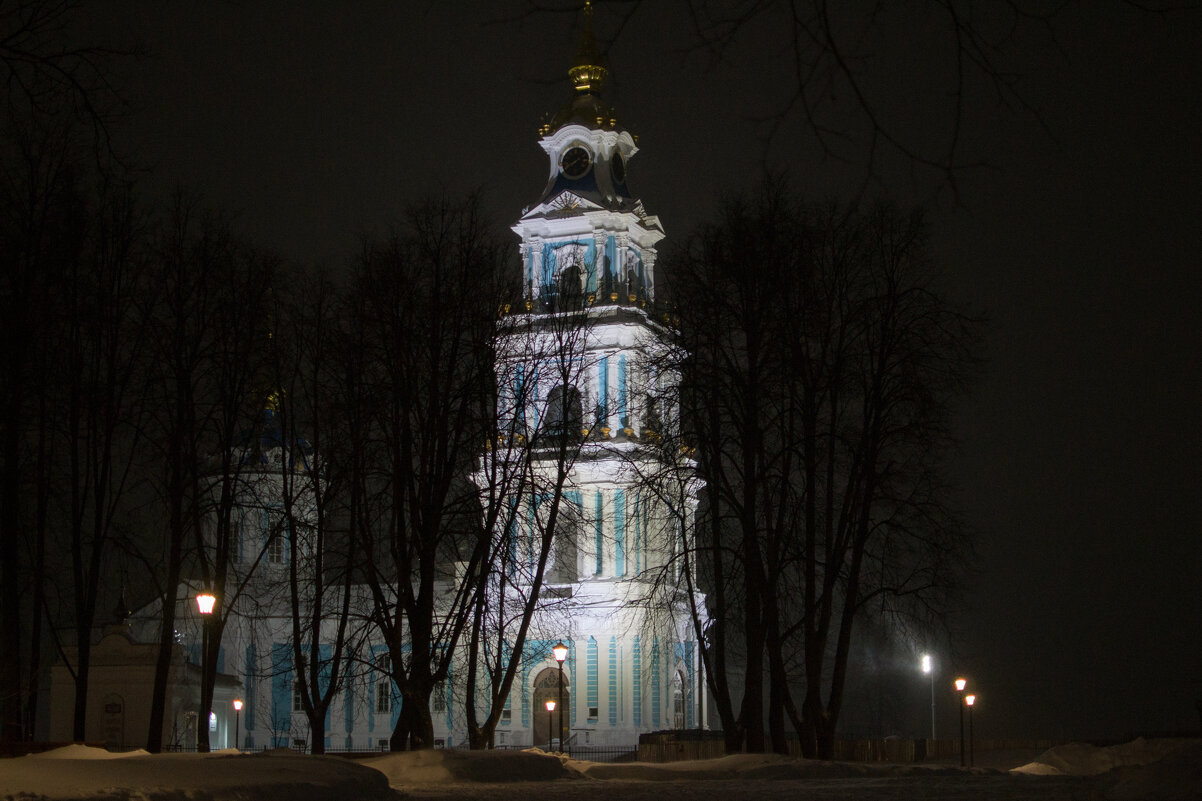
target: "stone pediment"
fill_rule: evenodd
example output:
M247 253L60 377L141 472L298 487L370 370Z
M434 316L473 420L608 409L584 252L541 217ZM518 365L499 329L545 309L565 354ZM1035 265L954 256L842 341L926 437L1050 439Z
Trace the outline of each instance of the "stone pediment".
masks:
M532 207L524 214L522 219L560 219L578 216L590 211L604 210L603 206L595 200L571 191L564 191Z

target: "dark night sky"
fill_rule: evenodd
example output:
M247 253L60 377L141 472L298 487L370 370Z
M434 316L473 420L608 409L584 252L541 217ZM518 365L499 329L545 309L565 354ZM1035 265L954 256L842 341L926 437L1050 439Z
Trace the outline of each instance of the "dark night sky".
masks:
M1019 31L1004 62L1047 125L1046 133L1031 114L1000 109L978 85L969 97L965 155L990 166L961 175L959 203L931 177L886 160L884 189L900 202L929 201L937 256L961 300L989 316L987 370L961 415L962 451L954 463L965 513L979 535L979 560L953 625L955 649L942 648L943 671L965 671L982 693L981 735L1118 736L1127 731L1198 727L1193 701L1202 697L1202 635L1199 428L1202 177L1202 14L1142 15L1117 2L1076 4L1053 21L1055 38L1033 27ZM574 13L542 14L519 21L496 21L521 8L521 2L136 2L100 5L106 19L95 23L117 41L139 40L154 56L125 66L122 83L138 110L118 134L118 144L154 168L147 182L158 193L180 183L236 213L247 235L291 257L342 264L362 234L383 231L406 204L424 193L481 189L500 220L513 220L542 188L546 169L535 126L568 98L565 70L577 44ZM789 91L787 63L769 23L753 27L716 67L695 51L678 1L640 7L609 51L613 80L606 98L641 139L630 182L674 238L710 215L718 192L748 186L765 160L816 199L852 193L863 185L863 169L822 158L798 120L788 121L765 148L763 119L777 110ZM946 135L946 50L934 45L937 28L886 18L865 73L896 127L911 142L936 142ZM599 39L610 40L618 13L602 3L596 19Z

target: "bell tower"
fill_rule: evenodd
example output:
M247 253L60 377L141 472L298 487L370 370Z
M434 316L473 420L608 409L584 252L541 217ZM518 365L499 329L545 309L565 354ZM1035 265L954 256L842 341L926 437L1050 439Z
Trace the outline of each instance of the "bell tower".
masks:
M509 391L530 440L533 469L547 485L562 477L561 523L556 524L541 596L554 599L533 626L532 664L520 689L522 726L532 726L541 646L561 640L570 647L563 669L571 690L564 735L571 746L637 744L638 732L698 723L702 685L689 603L704 616L704 597L679 591L687 569L696 588L690 558L682 558L699 484L687 459L663 463L662 447L675 422L677 375L669 363L668 330L654 318L656 246L665 235L658 217L648 214L631 189L631 164L640 148L603 97L609 70L593 36L591 3L585 2L580 46L568 71L572 94L567 104L538 128L540 145L548 157L547 181L536 203L526 208L512 229L520 240L522 300L507 318L497 381L502 390L522 384L526 392ZM513 503L538 509L538 490ZM653 487L648 476L673 475L671 480Z
M539 127L540 144L548 157L548 179L538 202L527 208L512 229L521 238L524 295L530 310L552 310L565 291L579 293L590 307L635 306L643 308L654 299L655 245L665 236L658 218L647 214L641 202L633 197L628 184L629 164L638 151L634 136L619 123L616 112L602 101L608 72L593 36L591 4L585 4L581 44L568 72L572 87L571 101Z

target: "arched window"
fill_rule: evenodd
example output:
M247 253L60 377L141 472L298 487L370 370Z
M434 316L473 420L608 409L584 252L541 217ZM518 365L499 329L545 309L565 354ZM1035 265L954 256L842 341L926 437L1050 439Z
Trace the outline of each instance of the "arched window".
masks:
M575 583L578 579L578 522L574 515L565 513L563 506L561 506L548 558L545 580L547 584L554 585Z
M582 405L580 391L574 387L559 385L552 389L548 397L546 419L546 433L551 436L577 438L581 437L582 421Z
M673 728L680 730L684 729L686 725L686 709L685 702L686 698L685 687L685 679L683 673L679 670L674 673L673 690Z
M584 271L581 269L579 261L574 260L559 272L557 284L557 300L559 310L569 310L581 307L583 296Z

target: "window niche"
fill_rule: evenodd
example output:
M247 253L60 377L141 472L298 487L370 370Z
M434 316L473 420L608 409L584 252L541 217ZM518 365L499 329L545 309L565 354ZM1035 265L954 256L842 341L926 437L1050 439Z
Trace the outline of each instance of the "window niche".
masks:
M578 580L579 522L574 514L569 514L561 507L548 557L545 581L551 585L561 585L573 583Z
M581 393L577 388L564 385L556 385L548 395L545 432L548 436L558 439L578 440L582 437L583 418Z

